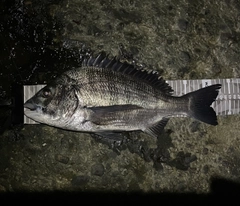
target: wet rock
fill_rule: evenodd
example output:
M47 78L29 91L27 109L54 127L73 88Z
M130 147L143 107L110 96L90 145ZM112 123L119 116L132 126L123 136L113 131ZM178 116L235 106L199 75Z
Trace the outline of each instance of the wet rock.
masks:
M183 31L187 30L188 26L188 24L189 24L187 20L183 19L179 19L178 21L178 25L179 29Z
M189 71L189 67L181 67L178 71L177 73L179 77L184 78L184 75L188 73Z
M193 121L190 125L190 130L191 132L195 132L199 130L199 127L201 123L198 121Z
M118 155L116 152L112 151L111 151L107 154L109 158L113 159L117 157Z
M154 162L165 163L169 161L170 155L167 149L165 148L156 148L152 154L153 155L152 158Z
M190 167L190 163L198 159L197 158L195 155L191 155L190 153L186 153L182 152L182 151L177 154L176 158L168 163L166 164L170 164L168 165L173 166L177 168L178 169L182 170L186 170Z
M20 133L18 133L20 132L14 129L12 130L10 130L6 132L6 135L8 142L15 142L19 141L24 140L24 135Z
M0 192L6 192L6 188L2 185L0 185Z
M203 148L203 153L204 155L208 154L209 151L208 148Z
M163 170L163 166L162 163L158 162L154 162L153 166L156 171L160 171Z
M61 155L62 154L57 154L56 156L55 154L55 159L59 162L64 163L62 164L67 164L69 161L69 157Z
M88 183L90 178L88 177L90 176L84 175L78 175L80 176L76 176L72 178L71 184L74 186L84 186Z
M203 169L203 173L206 174L209 172L209 166L208 165L204 165Z
M105 169L103 165L99 163L95 164L91 167L91 174L94 175L99 176L103 176L105 171Z
M121 8L118 10L114 10L113 8L112 12L115 17L120 20L126 23L134 22L137 23L141 23L142 19L140 14L139 16L139 13L135 12L130 12L125 9Z
M187 63L191 61L191 59L190 54L186 51L182 51L180 54L180 59L181 59L183 63Z
M141 155L146 162L149 162L153 160L154 154L154 149L151 148L149 149L142 147L141 150Z

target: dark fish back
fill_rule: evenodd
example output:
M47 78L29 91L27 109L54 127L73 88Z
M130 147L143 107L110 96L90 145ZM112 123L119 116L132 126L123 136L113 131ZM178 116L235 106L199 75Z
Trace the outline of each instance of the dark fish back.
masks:
M100 53L97 57L91 57L83 61L81 68L71 70L62 75L63 79L58 81L58 83L64 82L67 84L74 84L81 99L82 106L90 107L99 106L106 106L130 104L139 106L145 108L155 108L161 98L162 95L171 96L172 92L172 88L159 76L157 72L150 71L137 67L126 62L121 62L115 58L109 59L104 53Z

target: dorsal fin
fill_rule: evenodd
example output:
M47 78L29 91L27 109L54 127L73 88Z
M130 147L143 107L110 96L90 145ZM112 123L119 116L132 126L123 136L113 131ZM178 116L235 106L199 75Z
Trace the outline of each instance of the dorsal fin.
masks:
M117 72L120 72L124 74L133 76L139 79L139 80L143 80L154 87L167 94L172 95L173 90L172 90L171 86L168 85L162 77L158 75L159 74L155 71L148 70L138 67L137 67L126 62L122 62L116 59L116 57L111 59L109 59L107 55L103 52L102 52L96 57L92 56L87 59L84 59L82 66L93 67L105 68L113 70Z

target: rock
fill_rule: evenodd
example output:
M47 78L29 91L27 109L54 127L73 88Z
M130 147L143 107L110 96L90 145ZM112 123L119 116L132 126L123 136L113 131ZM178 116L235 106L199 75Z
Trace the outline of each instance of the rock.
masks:
M84 175L78 175L80 176L76 176L72 178L71 184L74 186L84 186L88 183L90 178L88 177L90 176Z
M94 164L91 168L91 174L97 176L103 176L105 171L105 170L104 166L100 163L98 163Z
M69 157L61 155L62 154L57 154L56 156L55 154L55 159L59 162L64 163L62 164L67 164L69 161Z
M189 24L187 20L183 19L179 19L178 21L178 25L179 29L183 31L187 30L188 26L188 24Z

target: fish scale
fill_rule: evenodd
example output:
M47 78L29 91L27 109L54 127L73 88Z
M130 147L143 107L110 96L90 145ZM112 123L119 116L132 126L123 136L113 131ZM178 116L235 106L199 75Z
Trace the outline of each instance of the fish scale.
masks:
M129 104L133 103L142 106L151 107L156 107L157 100L156 96L161 94L159 92L150 85L149 85L144 82L137 82L132 79L131 76L127 77L119 73L110 70L106 70L102 69L100 76L95 75L99 73L98 69L90 67L85 70L88 72L84 72L84 68L81 69L80 74L84 81L81 81L81 88L80 92L87 105L90 104L94 105L97 99L101 99L102 106L111 105L125 104ZM116 79L109 78L114 76Z
M134 86L128 84L120 83L118 82L117 86L114 88L106 90L100 91L102 90L97 90L100 92L104 93L104 100L107 96L108 97L105 105L109 105L128 104L132 104L130 103L136 104L140 106L150 107L151 106L153 101L151 96L147 94L142 92L139 88L135 90L135 89L131 88ZM109 81L108 85L111 84ZM154 102L156 103L157 101L155 100ZM101 87L100 85L99 88ZM105 88L107 87L106 85Z

